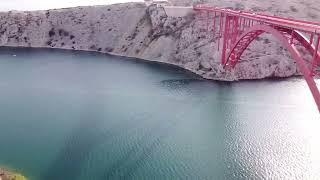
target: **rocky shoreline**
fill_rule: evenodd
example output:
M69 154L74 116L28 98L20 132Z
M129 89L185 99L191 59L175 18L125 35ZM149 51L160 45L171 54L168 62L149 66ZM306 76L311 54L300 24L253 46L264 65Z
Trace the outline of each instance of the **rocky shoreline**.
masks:
M297 67L284 48L281 47L278 42L267 35L260 38L250 46L243 56L241 62L233 70L226 70L221 67L219 61L219 54L213 50L217 45L217 38L208 33L201 31L201 22L195 14L190 13L182 17L178 17L168 16L164 7L151 6L147 7L144 3L125 3L114 5L70 8L41 11L21 12L17 11L3 12L0 13L0 46L19 47L30 47L53 48L77 50L93 51L148 60L177 65L193 72L207 79L230 81L245 79L259 79L271 77L286 77L297 75Z
M11 172L5 169L1 168L0 169L0 180L28 180L25 177L19 174Z

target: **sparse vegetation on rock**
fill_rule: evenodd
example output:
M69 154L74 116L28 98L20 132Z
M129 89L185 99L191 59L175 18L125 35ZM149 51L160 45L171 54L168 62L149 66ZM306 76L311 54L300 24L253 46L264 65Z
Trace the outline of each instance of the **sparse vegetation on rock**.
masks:
M53 27L48 33L49 35L49 37L51 37L55 36L55 31Z

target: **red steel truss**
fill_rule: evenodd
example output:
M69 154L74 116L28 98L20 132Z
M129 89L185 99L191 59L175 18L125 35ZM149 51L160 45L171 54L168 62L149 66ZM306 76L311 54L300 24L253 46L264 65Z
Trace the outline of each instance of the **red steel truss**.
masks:
M241 59L242 55L249 45L259 36L264 33L268 33L276 37L279 41L288 51L297 64L300 71L303 75L310 89L319 111L320 113L320 93L315 81L314 78L319 77L320 63L320 23L292 19L247 11L240 11L203 5L196 5L193 8L202 21L207 32L212 32L218 43L218 52L221 49L221 64L225 67L234 68ZM302 46L309 54L308 58L305 57L301 51ZM222 40L222 49L220 46Z

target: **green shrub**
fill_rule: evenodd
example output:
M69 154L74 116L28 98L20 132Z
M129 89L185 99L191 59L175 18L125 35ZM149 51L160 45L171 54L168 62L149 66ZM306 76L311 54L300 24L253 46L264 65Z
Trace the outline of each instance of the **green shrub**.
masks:
M12 178L10 179L13 180L27 180L27 178L19 174L14 174Z

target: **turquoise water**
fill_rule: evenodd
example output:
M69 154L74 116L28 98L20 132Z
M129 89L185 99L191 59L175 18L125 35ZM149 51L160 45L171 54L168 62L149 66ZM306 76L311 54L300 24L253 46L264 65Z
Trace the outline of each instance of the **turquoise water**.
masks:
M104 55L93 53L56 50L1 48L0 56L0 165L16 170L25 175L31 180L95 180L118 179L317 179L320 175L320 118L304 79L296 78L281 80L247 81L232 83L225 83L202 80L186 71L165 65L142 62L138 60Z

